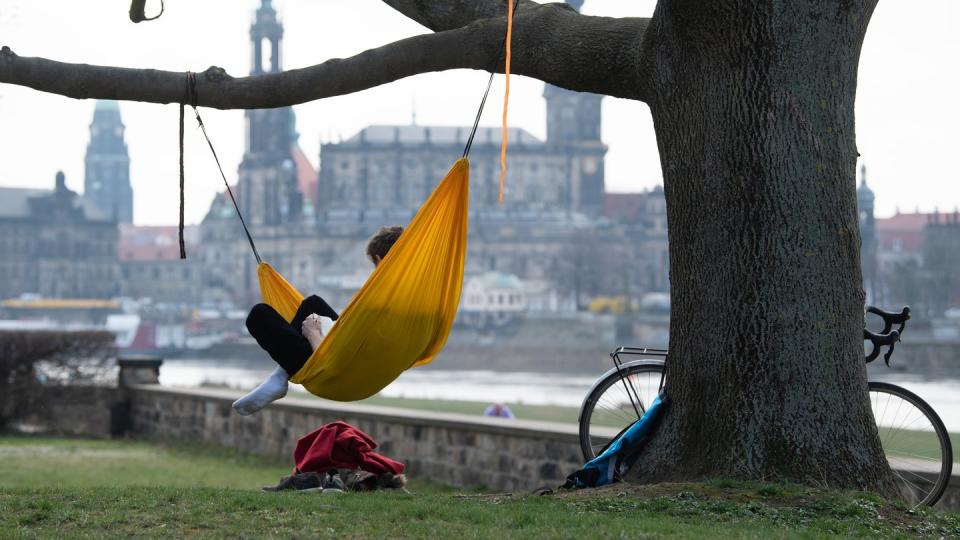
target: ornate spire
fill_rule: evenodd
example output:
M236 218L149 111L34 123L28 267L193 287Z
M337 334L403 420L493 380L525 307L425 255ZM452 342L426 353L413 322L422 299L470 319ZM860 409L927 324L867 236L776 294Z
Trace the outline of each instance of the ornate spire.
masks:
M281 71L281 45L283 33L283 28L278 19L277 14L272 5L270 0L262 0L261 6L257 9L254 22L250 28L250 36L252 44L252 59L251 74L257 74Z
M858 203L862 206L868 204L872 205L874 198L874 193L871 188L867 184L867 173L865 164L862 164L860 171L861 182L857 190Z

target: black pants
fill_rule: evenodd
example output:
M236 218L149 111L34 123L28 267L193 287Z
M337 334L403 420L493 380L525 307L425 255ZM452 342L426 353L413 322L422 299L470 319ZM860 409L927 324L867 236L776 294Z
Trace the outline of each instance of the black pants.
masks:
M338 314L320 297L313 295L304 300L299 307L293 321L289 323L271 306L261 303L253 307L246 320L247 329L263 349L291 376L301 369L313 352L312 347L300 330L304 321L311 313L337 320Z

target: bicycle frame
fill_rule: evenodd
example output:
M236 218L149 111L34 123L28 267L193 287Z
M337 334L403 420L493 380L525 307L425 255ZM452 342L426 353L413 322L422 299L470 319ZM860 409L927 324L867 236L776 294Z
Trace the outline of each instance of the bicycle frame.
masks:
M635 388L628 384L621 370L623 362L619 356L633 356L641 358L662 358L665 366L669 350L665 349L642 347L627 347L621 346L609 353L619 377L623 384L632 406L639 419L644 414L641 411L642 406L639 396ZM661 372L661 379L658 387L658 391L663 389L666 368Z

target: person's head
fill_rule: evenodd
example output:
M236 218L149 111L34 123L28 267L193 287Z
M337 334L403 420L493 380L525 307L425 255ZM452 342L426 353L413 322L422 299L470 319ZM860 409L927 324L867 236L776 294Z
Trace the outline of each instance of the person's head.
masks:
M399 226L382 227L369 239L366 251L368 257L376 266L386 256L388 252L403 232L403 228Z

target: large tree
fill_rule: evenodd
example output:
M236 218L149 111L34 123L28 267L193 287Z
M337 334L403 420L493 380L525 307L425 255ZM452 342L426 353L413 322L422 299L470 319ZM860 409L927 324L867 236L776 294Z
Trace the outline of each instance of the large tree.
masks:
M891 491L892 479L877 436L867 393L861 336L863 311L856 208L854 107L859 52L876 0L661 0L651 18L611 18L580 15L564 4L542 4L521 0L514 24L513 71L570 89L647 102L653 116L664 177L669 224L672 312L668 380L674 401L635 476L643 481L710 477L785 478L830 485ZM384 0L388 5L433 31L344 58L277 74L236 78L213 66L198 77L198 104L222 109L278 107L361 90L420 73L458 68L489 69L499 53L505 30L506 0ZM18 56L6 46L0 53L0 81L76 98L102 98L167 103L184 100L185 73L70 64Z

